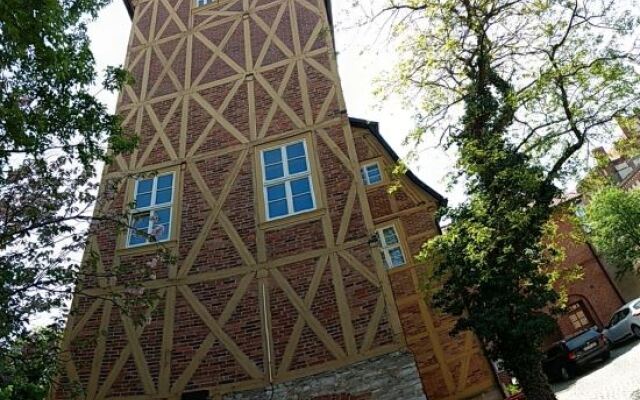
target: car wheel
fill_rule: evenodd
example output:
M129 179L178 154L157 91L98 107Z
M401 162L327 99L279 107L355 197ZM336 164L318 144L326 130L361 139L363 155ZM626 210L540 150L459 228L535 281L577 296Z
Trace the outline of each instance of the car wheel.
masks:
M604 361L608 361L611 357L611 353L612 352L608 351L603 355L602 360Z
M636 338L640 339L640 327L633 325L631 329L633 333Z
M560 371L560 375L563 381L567 381L571 379L572 375L567 367L561 367Z

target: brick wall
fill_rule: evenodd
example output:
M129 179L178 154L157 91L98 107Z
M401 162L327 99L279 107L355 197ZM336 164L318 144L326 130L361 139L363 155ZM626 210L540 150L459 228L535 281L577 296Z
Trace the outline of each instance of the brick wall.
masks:
M219 395L268 386L269 382L294 382L314 374L339 370L360 361L395 353L403 348L395 303L379 257L367 243L374 232L372 219L360 180L357 155L341 92L323 0L224 0L196 10L191 0L136 0L126 65L136 82L122 92L118 105L125 129L140 134L140 145L134 153L120 157L105 171L105 181L170 169L176 174L174 233L170 242L131 250L122 247L122 236L111 224L95 224L95 240L90 246L107 274L118 272L112 282L87 278L83 287L100 297L125 290L160 249L173 253L174 261L152 266L144 294L155 298L150 307L141 307L139 321L131 321L128 311L95 297L77 296L66 336L62 381L70 385L59 389L56 398L70 399L72 390L81 390L87 398L173 398L186 391L208 390ZM295 138L305 138L316 159L312 164L319 210L271 225L260 218L259 148ZM132 192L131 178L117 188L109 211L125 213ZM413 358L403 356L405 375L416 379L389 381L385 389L393 392L395 383L411 388L420 387ZM366 388L350 390L351 382L338 393L361 394ZM422 399L424 395L417 393L408 398Z
M582 279L570 283L567 288L569 297L567 301L569 305L578 303L584 305L587 316L597 327L602 328L606 325L614 312L623 305L621 298L603 266L591 247L587 244L574 240L572 235L574 228L570 221L560 216L556 218L559 233L562 238L559 244L565 249L566 258L559 268L563 269L572 268L576 266L580 267L584 275ZM565 336L569 336L580 330L574 326L567 316L563 316L558 319L558 323L561 333Z

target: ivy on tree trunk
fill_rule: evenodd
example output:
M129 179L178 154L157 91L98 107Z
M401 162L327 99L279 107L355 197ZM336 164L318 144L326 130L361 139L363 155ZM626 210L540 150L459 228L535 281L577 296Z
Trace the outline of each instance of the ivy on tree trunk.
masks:
M390 40L396 44L400 60L396 68L382 80L381 93L402 95L415 111L417 124L407 141L417 146L435 141L458 155L453 178L464 182L467 200L442 212L449 225L444 234L425 244L419 258L431 265L427 287L434 305L459 317L453 333L470 329L481 340L490 358L502 360L506 369L517 378L528 400L556 399L542 371L542 340L556 328L553 314L561 298L554 288L558 274L549 273L563 253L549 238L551 217L566 182L576 180L586 165L580 153L590 141L612 139L615 120L629 114L640 99L640 78L637 72L639 51L634 41L638 24L637 9L608 0L374 0L372 5L361 5L369 11L368 22L375 24L384 16L384 27L390 27Z

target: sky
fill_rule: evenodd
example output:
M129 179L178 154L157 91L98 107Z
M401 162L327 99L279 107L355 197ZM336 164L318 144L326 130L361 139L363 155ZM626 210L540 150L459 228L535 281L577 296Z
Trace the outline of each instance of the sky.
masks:
M333 12L336 29L335 37L338 56L338 65L349 116L380 122L380 132L402 158L409 149L402 147L402 141L414 126L411 112L403 108L401 101L394 99L383 102L373 94L373 86L376 78L393 67L395 58L392 49L386 47L383 40L377 40L375 32L370 28L355 27L358 16L354 14L349 1L334 1ZM92 43L92 47L99 71L110 65L120 65L124 63L131 24L130 18L121 0L114 0L111 4L102 10L97 20L89 26L89 33ZM459 187L451 193L447 193L444 178L454 163L454 158L440 149L429 148L420 153L419 159L410 164L410 168L426 183L449 199L451 203L457 203L463 199L463 192ZM113 109L115 109L116 96L103 92L98 96Z

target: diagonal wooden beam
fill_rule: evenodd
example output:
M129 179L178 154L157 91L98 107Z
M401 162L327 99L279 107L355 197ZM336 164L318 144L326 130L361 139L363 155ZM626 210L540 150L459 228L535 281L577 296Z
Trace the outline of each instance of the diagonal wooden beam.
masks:
M77 323L73 325L69 335L68 342L72 342L78 335L82 330L88 321L103 304L104 303L103 299L96 299L89 308L78 321Z
M170 390L171 378L171 365L174 336L175 310L176 292L176 287L167 287L165 303L163 332L162 345L161 347L162 351L160 359L160 370L158 380L158 391L160 395L168 394Z
M384 296L381 292L378 297L377 303L368 325L367 329L360 348L360 352L365 352L369 350L372 345L379 327L380 322L382 317L384 313L385 305L385 301Z
M199 31L194 32L194 37L198 38L202 43L206 47L210 50L215 54L233 69L237 72L241 74L245 72L242 66L240 66L231 58L223 52L221 48L217 46Z
M104 400L111 389L111 388L118 377L122 369L131 356L133 350L132 348L132 344L129 340L126 346L124 347L99 390L94 400ZM158 292L158 297L145 312L145 317L149 317L153 312L159 303L160 299L164 298L165 294L165 289L160 289ZM144 331L144 326L137 326L135 329L135 335L138 340Z
M353 164L349 158L331 138L328 134L325 129L317 129L318 135L322 140L329 148L332 152L342 163L351 174L355 175L354 170ZM353 186L356 186L355 181Z
M257 379L262 378L262 372L255 364L224 331L219 323L213 319L207 309L199 300L187 286L180 286L178 289L187 302L193 310L202 320L216 338L234 357L238 363L252 378Z
M196 240L190 250L178 273L178 277L183 277L187 275L190 270L206 239L211 229L217 220L222 217L222 207L228 196L246 159L248 153L245 149L240 154L231 172L222 189L220 196L220 200L215 199L208 186L202 177L196 166L193 162L188 162L187 167L206 201L211 208L211 211ZM237 234L227 230L231 224L225 217L225 222L221 223L223 228L234 244L247 265L255 265L255 260Z
M279 6L279 8L271 26L265 30L265 24L256 24L268 34L263 45L259 53L256 61L255 66L262 66L265 57L270 47L274 40L278 28L283 16L287 8L287 2L282 2ZM256 21L258 20L263 21L256 15L252 15L252 19ZM281 45L287 47L282 43ZM290 53L289 56L293 56ZM276 45L277 47L281 46Z
M340 251L338 254L354 269L367 279L371 284L378 288L381 286L379 281L375 274L371 271L355 257L347 251Z
M198 93L193 93L192 98L214 118L216 119L219 124L241 143L248 143L247 137L234 126L216 110Z
M336 244L340 245L344 243L348 230L352 215L357 193L356 185L351 185L347 198L343 214L342 216L338 233L336 240Z
M340 321L346 349L349 356L352 356L356 354L358 349L356 344L354 331L349 302L345 292L343 277L342 273L342 269L336 254L330 255L332 278L336 300L339 312Z
M198 349L194 354L190 363L174 383L171 392L177 394L182 392L204 358L207 354L217 339L213 333L209 333ZM254 273L250 273L242 278L237 288L218 319L218 324L223 327L228 321L237 307L237 306L246 293L254 278Z
M257 80L277 104L280 108L291 120L297 127L301 128L305 126L305 124L299 117L291 107L283 100L282 95L277 92L271 85L261 74L257 73L255 76Z
M274 269L270 271L272 276L301 316L304 318L307 324L329 351L336 359L344 359L346 356L342 349L331 337L324 327L305 305L302 299L297 294L279 270Z
M162 66L162 70L156 79L156 81L149 91L147 97L148 98L153 98L155 93L165 76L168 76L172 82L176 91L183 90L182 83L173 69L173 64L175 60L180 53L186 41L186 37L180 37L177 44L170 55L168 60L164 55L158 44L154 44L152 47L153 52L158 60L160 60Z
M107 300L104 305L103 312L101 319L97 342L92 361L90 376L87 388L87 398L91 399L95 397L98 386L98 382L100 371L106 348L106 340L112 312L113 302Z
M261 129L258 135L259 138L264 138L271 123L278 109L278 102L274 99L265 119ZM287 60L287 68L284 74L283 79L278 88L277 95L282 96L291 78L296 65L293 61Z
M222 49L226 46L233 35L238 28L242 20L241 18L238 18L232 25L229 29L226 34L223 38L218 46L214 48L208 47L212 52L212 54L208 61L207 61L198 75L193 82L193 86L197 86L206 75L209 69L214 62L219 58L222 53L221 49Z
M193 157L202 144L205 142L214 126L216 125L218 119L212 118L205 128L196 140L189 150L188 157ZM228 107L230 103L237 93L243 82L242 80L237 80L228 93L220 106L216 112L221 116Z
M473 356L472 348L473 346L473 334L470 332L466 332L465 335L464 352L464 356L461 362L461 367L460 374L457 385L457 392L462 392L467 386L468 382L471 359Z
M302 331L305 325L305 320L301 314L298 314L298 316L290 337L285 349L282 360L277 372L277 375L281 375L288 371L300 339ZM304 304L306 308L310 307L315 299L328 262L328 256L326 255L319 258L309 287L305 295Z
M146 394L155 394L156 390L154 381L150 373L139 339L140 336L132 320L128 316L121 312L121 319L123 323L125 332L127 337L139 377L143 385Z

